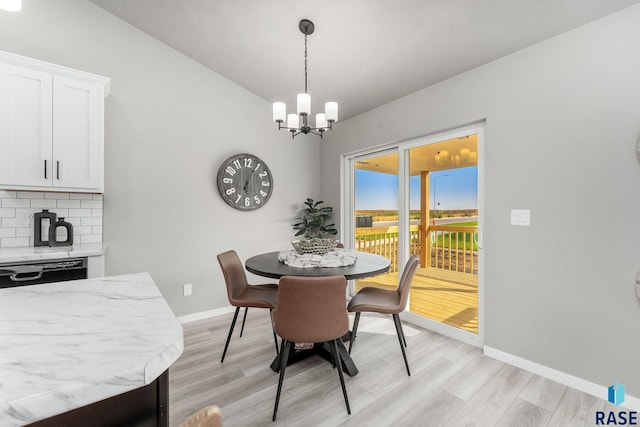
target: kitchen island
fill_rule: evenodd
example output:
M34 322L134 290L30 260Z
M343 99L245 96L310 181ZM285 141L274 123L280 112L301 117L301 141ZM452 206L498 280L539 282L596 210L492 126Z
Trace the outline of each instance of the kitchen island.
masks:
M183 351L183 333L182 328L149 274L141 273L128 275L0 289L0 425L4 427L30 424L43 425L168 425L168 369Z

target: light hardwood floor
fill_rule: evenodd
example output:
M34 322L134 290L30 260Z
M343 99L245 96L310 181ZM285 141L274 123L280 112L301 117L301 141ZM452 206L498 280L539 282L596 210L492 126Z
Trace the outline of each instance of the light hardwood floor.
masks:
M224 364L219 363L231 319L231 314L184 324L185 351L170 370L170 408L171 426L176 426L190 414L205 406L213 404L221 406L225 427L248 426L504 426L595 426L595 410L616 410L614 406L605 401L484 356L479 349L405 323L404 327L408 345L407 350L412 376L407 376L391 317L363 315L360 322L358 337L352 356L360 372L356 377L345 377L353 415L347 415L337 373L328 362L315 356L287 368L276 423L271 421L278 375L269 369L275 350L267 310L250 309L243 336L239 338L239 323L236 328Z

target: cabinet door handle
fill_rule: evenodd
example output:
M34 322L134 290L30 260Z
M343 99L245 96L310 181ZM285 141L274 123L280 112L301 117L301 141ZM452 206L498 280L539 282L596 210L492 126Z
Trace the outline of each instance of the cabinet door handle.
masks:
M44 179L47 179L47 161L45 158L44 163Z
M60 180L60 161L56 161L56 179L59 180Z

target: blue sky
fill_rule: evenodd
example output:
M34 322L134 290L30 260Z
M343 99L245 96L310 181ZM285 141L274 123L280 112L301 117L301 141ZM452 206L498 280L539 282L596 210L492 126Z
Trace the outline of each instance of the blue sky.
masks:
M438 205L437 209L447 210L452 209L477 209L477 166L434 172L430 176L430 193L432 198L428 208L433 209L434 182L437 186L435 196ZM393 210L397 209L398 197L398 176L356 169L355 173L356 187L356 210L386 209ZM410 192L411 196L410 209L420 209L419 176L413 176L410 181Z

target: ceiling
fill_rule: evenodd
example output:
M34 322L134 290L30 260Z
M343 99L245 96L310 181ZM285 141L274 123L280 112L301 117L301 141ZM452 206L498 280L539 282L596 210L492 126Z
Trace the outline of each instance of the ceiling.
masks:
M297 28L299 20L306 17L315 23L315 31L308 39L309 92L312 97L312 114L324 110L324 101L338 101L340 108L339 120L343 120L436 83L634 4L639 0L298 0L90 0L96 4L127 22L268 101L285 101L290 113L295 107L295 94L304 91L304 37Z
M426 144L409 149L409 167L411 176L420 175L421 172L432 172L455 169L465 167L477 166L478 152L478 134L473 134L466 136L446 140L436 143ZM355 168L371 171L396 175L398 174L398 153L393 153L369 158L356 162Z

